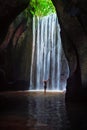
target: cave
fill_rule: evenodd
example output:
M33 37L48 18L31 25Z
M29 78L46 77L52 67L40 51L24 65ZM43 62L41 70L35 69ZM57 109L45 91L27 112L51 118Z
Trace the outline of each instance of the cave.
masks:
M86 0L45 0L26 0L20 1L6 0L4 2L0 0L0 63L0 116L0 129L4 130L8 128L11 129L19 129L39 130L43 129L50 130L58 129L60 130L87 129L87 77L87 69L86 65L87 57L87 44L86 46L87 38L87 4ZM42 80L47 80L49 77L49 80L47 85L47 92L41 91L28 91L34 89L39 90L43 88ZM62 92L57 92L57 90L62 90ZM48 90L55 90L55 92L49 91ZM41 5L44 8L40 8ZM39 13L40 17L37 17ZM59 45L59 40L61 44ZM54 16L55 11L56 15ZM51 12L48 11L51 10Z

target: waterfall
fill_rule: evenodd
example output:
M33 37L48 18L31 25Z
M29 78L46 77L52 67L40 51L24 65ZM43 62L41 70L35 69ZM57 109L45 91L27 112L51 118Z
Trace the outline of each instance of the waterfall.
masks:
M61 90L60 80L61 68L61 54L62 50L60 32L60 26L58 22L58 19L56 14L51 14L51 15L43 17L38 17L34 16L33 19L33 37L32 54L31 68L30 79L30 88L28 88L32 90L43 89L43 80L47 80L49 78L48 84L47 85L47 89L52 90Z

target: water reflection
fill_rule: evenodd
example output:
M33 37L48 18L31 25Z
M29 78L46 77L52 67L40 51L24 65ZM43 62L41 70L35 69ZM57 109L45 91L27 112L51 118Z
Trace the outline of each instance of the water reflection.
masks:
M69 104L65 104L64 97L65 96L64 93L51 93L49 92L45 94L42 92L15 92L11 93L11 92L9 93L4 93L0 94L0 130L5 130L9 128L9 130L72 130L70 129L74 130L74 129L78 130L81 128L82 130L86 130L87 126L87 106L83 104L75 104L71 103Z
M43 94L38 96L38 95L34 97L32 97L32 100L30 99L31 97L29 97L29 113L31 113L31 114L36 120L36 122L35 127L44 126L50 127L52 129L65 130L66 128L66 130L70 129L70 125L67 115L65 107L65 104L63 98L64 95L61 96L60 93L58 96L58 92L57 94L45 94L45 95ZM32 106L33 104L33 108Z

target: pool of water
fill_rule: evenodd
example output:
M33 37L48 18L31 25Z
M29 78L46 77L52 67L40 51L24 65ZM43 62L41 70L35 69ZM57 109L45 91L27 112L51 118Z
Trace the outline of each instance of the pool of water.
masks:
M21 92L8 92L0 93L0 130L7 130L5 129L12 130L70 130L76 128L76 129L81 128L82 130L86 130L87 126L86 124L87 120L87 115L86 111L87 105L81 104L75 104L71 103L67 105L65 103L65 93L57 92L46 92L48 93L40 92L25 92L19 91Z

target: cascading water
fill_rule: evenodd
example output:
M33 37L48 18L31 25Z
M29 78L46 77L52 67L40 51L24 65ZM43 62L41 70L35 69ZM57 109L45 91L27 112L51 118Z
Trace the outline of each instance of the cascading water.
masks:
M30 79L30 89L32 90L43 89L43 80L47 80L49 78L48 84L47 85L47 89L52 90L61 90L60 80L61 68L61 55L62 49L61 42L60 31L60 27L58 22L57 15L55 14L51 14L51 15L43 17L38 17L34 16L33 19L33 37L32 54L31 68Z

